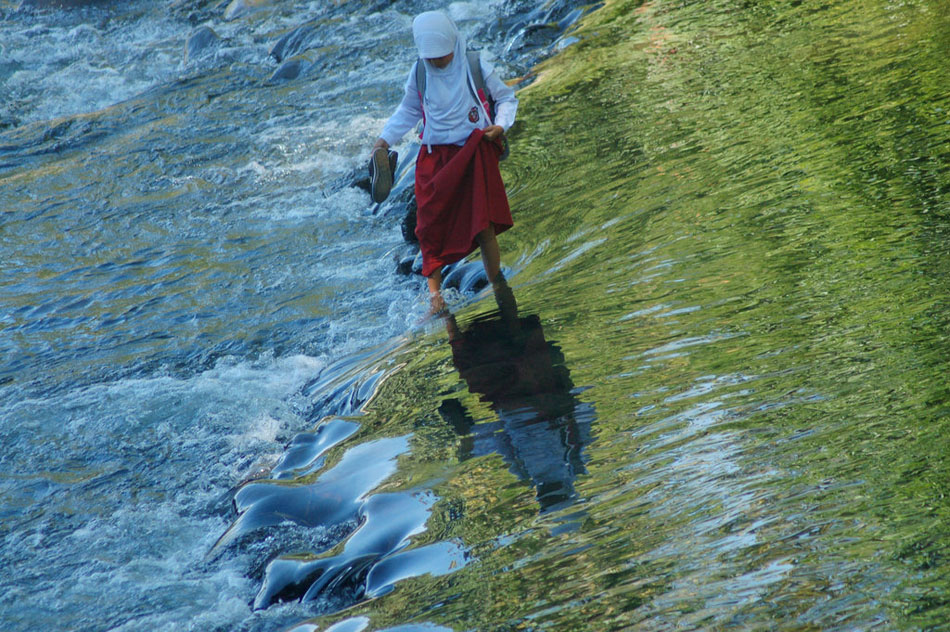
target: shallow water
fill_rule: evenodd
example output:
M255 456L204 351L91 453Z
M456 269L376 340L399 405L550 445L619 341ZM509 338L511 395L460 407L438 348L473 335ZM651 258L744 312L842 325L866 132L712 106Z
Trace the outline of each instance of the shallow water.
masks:
M518 77L552 52L524 91L505 174L517 225L500 239L512 291L452 290L452 319L426 321L423 283L396 272L396 261L412 253L400 236L401 198L375 209L351 176L397 98L411 57L408 21L428 3L273 3L230 22L213 1L33 13L1 1L0 181L2 185L0 364L0 556L3 629L313 630L941 629L948 616L947 525L948 137L947 14L941 2L749 3L719 0L703 4L608 2L566 33L584 5L537 2L453 3L450 11L476 43L505 58L504 74ZM280 66L267 52L291 28L317 23L297 79L268 79ZM213 27L222 40L184 60L185 41L201 24Z

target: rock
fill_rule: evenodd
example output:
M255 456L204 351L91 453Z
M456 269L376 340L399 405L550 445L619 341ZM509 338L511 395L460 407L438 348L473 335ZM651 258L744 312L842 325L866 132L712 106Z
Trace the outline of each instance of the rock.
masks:
M451 266L445 271L443 281L443 288L456 288L459 292L468 293L472 293L477 292L488 285L488 280L484 270L483 264L479 261L468 262L463 260Z
M107 3L110 0L22 0L19 8L74 8Z
M213 29L207 26L202 26L192 32L188 39L185 49L185 63L191 61L201 54L207 52L209 48L217 44L220 39Z
M312 64L311 60L302 55L298 55L281 64L267 80L267 84L273 84L285 81L293 80L306 73Z
M410 276L413 272L413 266L415 259L415 255L405 257L397 262L397 273L404 276Z
M263 8L267 5L271 4L271 0L232 0L225 10L224 17L225 21L231 21Z
M547 45L561 34L561 30L556 23L552 24L530 24L522 28L508 45L509 50L520 52L536 49Z
M0 45L0 85L4 82L11 76L22 68L22 64L12 59L11 59L3 45ZM0 20L2 20L2 14L0 14Z
M406 276L410 276L413 272L413 267L417 258L421 254L419 249L416 245L406 244L399 251L395 253L395 260L397 264L396 269L399 274Z
M167 7L168 14L184 21L195 27L218 20L230 0L172 0Z
M401 230L404 240L408 243L418 243L418 238L415 233L417 221L416 212L417 214L417 205L414 195L407 207L406 212L401 223Z
M311 24L305 24L297 27L280 38L270 49L269 54L279 62L311 47L311 44L316 37L317 33L315 25Z
M348 175L344 177L344 180L348 186L353 186L369 193L371 188L371 183L367 167L361 166L356 168Z

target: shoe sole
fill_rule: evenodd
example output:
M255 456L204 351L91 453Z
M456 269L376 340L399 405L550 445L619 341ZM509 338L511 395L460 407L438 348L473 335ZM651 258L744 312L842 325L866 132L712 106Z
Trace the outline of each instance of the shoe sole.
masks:
M374 202L379 203L383 202L388 196L391 190L393 182L393 170L391 169L390 152L382 148L378 148L373 153L369 164L369 168L371 183L371 196Z

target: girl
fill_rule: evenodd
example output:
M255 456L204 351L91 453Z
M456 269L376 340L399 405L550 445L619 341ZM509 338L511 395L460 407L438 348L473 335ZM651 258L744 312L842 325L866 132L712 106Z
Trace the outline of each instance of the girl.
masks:
M433 311L440 312L445 306L440 292L443 266L460 260L479 247L488 278L494 284L501 283L500 257L496 235L514 225L499 168L499 158L502 152L501 136L513 124L518 102L512 89L502 82L489 64L480 60L485 86L496 105L495 122L491 119L476 91L467 56L465 41L453 22L443 12L433 11L419 14L413 22L413 35L426 76L424 90L417 83L415 66L410 73L402 101L385 126L373 149L381 157L422 119L423 123L422 144L415 168L415 192L417 203L417 235L423 257L423 274L427 279Z

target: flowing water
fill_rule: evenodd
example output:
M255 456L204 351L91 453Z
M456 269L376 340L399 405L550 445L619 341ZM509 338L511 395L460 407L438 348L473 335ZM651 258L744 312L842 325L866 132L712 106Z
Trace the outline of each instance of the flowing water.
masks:
M448 319L426 320L427 295L402 234L414 144L403 142L398 185L390 201L376 208L359 182L368 148L397 101L412 59L411 17L444 4L424 1L66 2L66 8L0 0L0 563L0 627L4 630L774 630L939 630L950 620L950 387L950 69L950 11L944 0L631 2L489 1L446 5L468 37L523 89L510 157L503 165L517 226L499 238L510 290L479 289L477 262L457 268Z

